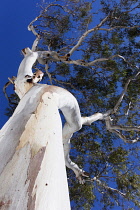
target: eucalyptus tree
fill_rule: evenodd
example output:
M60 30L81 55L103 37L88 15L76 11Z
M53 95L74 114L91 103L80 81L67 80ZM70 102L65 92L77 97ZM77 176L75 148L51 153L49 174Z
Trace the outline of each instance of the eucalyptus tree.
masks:
M139 13L138 15L139 4L137 0L103 1L78 1L71 0L67 1L56 1L49 4L43 0L40 14L29 24L28 28L36 37L32 50L38 52L39 56L34 67L36 69L45 73L44 82L51 85L60 86L70 91L77 98L82 116L90 116L92 120L88 121L89 118L82 118L88 120L79 132L74 134L72 138L72 147L70 157L67 152L68 162L66 165L70 168L74 169L77 179L85 184L81 185L76 180L72 171L68 169L68 177L72 209L90 209L99 204L98 209L108 209L119 206L123 209L137 208L140 206L139 199L140 193L139 162L140 158L139 149L139 133L140 129L139 108L140 97L139 93L140 89L139 80L139 76L140 72L138 67L139 63L139 40L138 36L139 32ZM82 173L76 173L74 166ZM69 153L69 144L65 148ZM75 166L71 159L78 164ZM98 116L95 120L94 116Z

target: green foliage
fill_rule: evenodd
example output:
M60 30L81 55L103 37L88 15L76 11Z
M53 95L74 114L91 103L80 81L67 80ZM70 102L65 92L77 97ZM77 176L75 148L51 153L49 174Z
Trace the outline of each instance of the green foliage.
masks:
M124 149L122 147L118 147L117 149L112 152L111 153L109 156L108 162L113 164L114 165L118 165L122 163L126 162L128 154L128 152Z
M84 186L85 185L80 185L77 183L74 184L74 187L73 185L70 181L69 183L70 189L70 196L72 197L71 202L72 203L71 208L74 209L78 209L89 210L91 206L92 205L93 205L95 197L93 193L93 185L88 184ZM81 195L81 193L86 196L83 196L85 197L79 195ZM88 199L88 203L87 201ZM76 208L75 206L76 204ZM74 183L74 180L73 181Z

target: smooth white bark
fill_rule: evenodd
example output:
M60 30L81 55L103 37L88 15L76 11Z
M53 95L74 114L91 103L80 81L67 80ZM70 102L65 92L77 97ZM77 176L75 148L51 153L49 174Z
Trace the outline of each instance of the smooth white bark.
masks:
M70 206L66 173L65 166L63 149L61 120L59 114L57 104L58 104L57 97L52 92L47 85L35 85L21 100L14 114L11 118L1 130L1 136L0 147L4 146L3 153L0 158L1 166L0 184L2 187L0 193L0 205L1 209L20 210L18 209L54 210L70 209ZM10 139L7 139L8 135Z
M0 151L1 149L0 156L0 163L1 161L0 168L0 173L1 173L3 169L11 158L12 157L19 142L20 137L25 128L27 122L31 116L35 111L40 101L42 95L44 91L44 86L37 85L32 88L19 103L19 104L15 111L13 115L7 122L3 127L0 132Z

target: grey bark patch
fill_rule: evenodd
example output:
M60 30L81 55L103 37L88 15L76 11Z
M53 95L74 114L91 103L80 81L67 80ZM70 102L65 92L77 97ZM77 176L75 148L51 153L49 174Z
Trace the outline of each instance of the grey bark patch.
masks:
M29 169L28 176L28 180L30 180L30 183L28 189L29 196L28 203L28 210L35 209L35 205L36 195L33 197L32 198L32 193L36 179L40 169L42 161L43 160L46 148L47 147L42 147L34 157L30 160Z

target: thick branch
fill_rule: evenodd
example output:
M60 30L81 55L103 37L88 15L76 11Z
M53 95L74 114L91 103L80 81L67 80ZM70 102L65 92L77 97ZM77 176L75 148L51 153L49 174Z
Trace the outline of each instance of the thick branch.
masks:
M20 98L22 98L25 94L33 85L41 80L43 76L43 72L39 71L37 71L34 73L33 74L32 68L34 64L39 56L38 52L31 52L33 51L29 48L26 48L22 50L22 52L24 56L24 58L21 63L18 70L18 74L16 79L14 83L15 85L15 91L19 97Z
M67 54L63 56L60 56L59 53L58 53L54 51L40 51L42 52L37 52L40 54L38 59L39 63L44 64L48 61L52 61L57 62L57 61L62 62L68 64L72 64L84 66L91 66L98 62L102 62L110 60L116 57L118 57L124 60L126 59L122 56L118 54L111 56L107 58L100 58L90 62L85 62L85 61L80 59L76 60L69 60L69 58L70 54ZM44 58L44 62L43 60Z
M88 117L82 117L82 125L92 125L90 124L98 120L102 120L104 118L104 114L100 113L96 113Z

